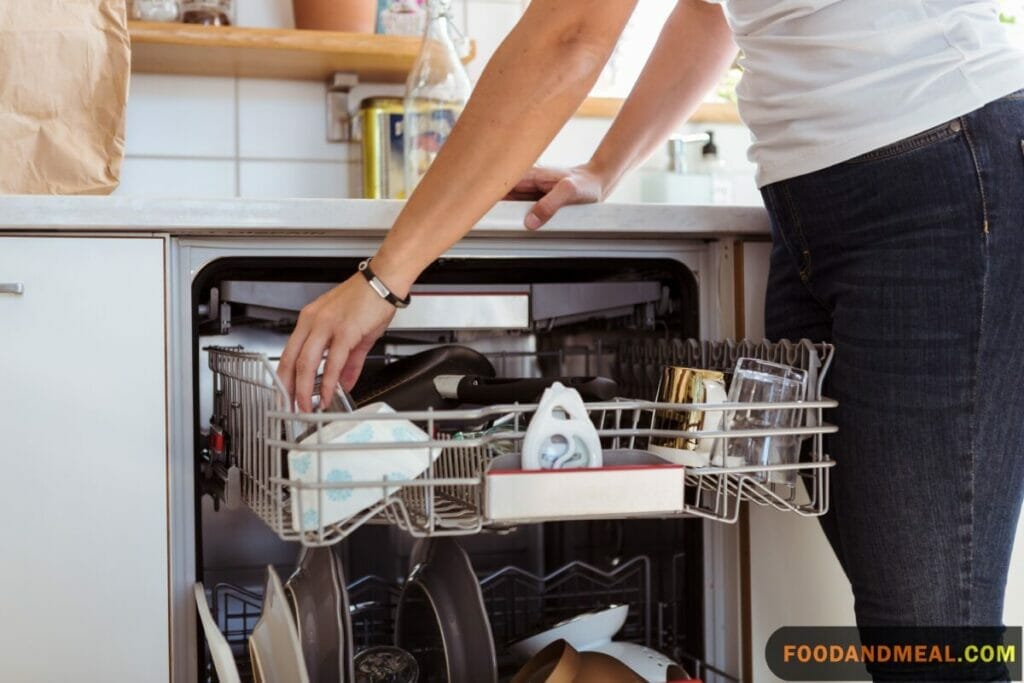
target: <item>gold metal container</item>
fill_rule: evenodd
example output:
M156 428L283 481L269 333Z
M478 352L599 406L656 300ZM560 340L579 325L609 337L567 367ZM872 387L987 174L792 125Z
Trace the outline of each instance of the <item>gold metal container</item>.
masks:
M362 101L360 105L360 127L362 142L363 166L363 197L375 199L405 199L404 174L403 99L393 97L372 97Z
M701 404L719 403L726 400L724 374L720 372L674 366L664 366L656 399L660 403ZM651 451L674 462L697 467L707 466L715 440L707 438L657 437L651 439ZM721 423L722 411L686 410L657 410L655 416L655 429L694 432L717 429Z

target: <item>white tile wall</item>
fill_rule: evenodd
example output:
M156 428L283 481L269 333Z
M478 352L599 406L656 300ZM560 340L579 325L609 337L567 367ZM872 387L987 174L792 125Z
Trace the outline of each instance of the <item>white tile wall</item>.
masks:
M249 79L239 79L238 86L239 157L246 158L338 161L350 159L350 145L330 143L326 140L325 88L323 84L314 82Z
M114 194L153 197L233 197L237 196L236 177L236 163L232 160L180 159L163 159L136 157L127 157L122 168L121 183Z
M248 27L279 28L294 28L294 20L292 0L235 0L235 21L237 25Z
M359 187L352 188L350 183L359 183L360 166L356 164L309 161L250 161L242 160L239 165L239 196L254 198L341 198L358 195Z
M131 78L126 127L126 154L133 156L166 156L234 158L236 154L235 103L235 79L165 75L137 74Z
M548 148L540 157L539 164L548 166L570 166L586 162L591 156L610 126L611 121L607 119L589 118L577 118L569 121L565 127L558 133Z

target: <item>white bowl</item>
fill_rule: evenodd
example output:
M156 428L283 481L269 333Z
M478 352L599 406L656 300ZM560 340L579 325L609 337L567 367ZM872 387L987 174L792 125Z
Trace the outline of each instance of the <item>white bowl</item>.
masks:
M665 683L671 680L677 680L678 671L682 668L669 658L650 648L630 642L610 642L586 649L587 651L600 652L613 657L627 666L649 683ZM670 679L670 666L674 675Z
M324 444L388 444L407 442L410 447L397 449L364 449L341 451L316 451L296 449L288 453L288 471L290 480L306 483L346 483L412 480L421 475L440 454L440 448L415 447L410 444L430 441L429 435L408 420L373 420L372 416L396 412L384 403L375 403L359 409L355 413L366 418L361 420L339 420L323 426L319 437ZM291 498L293 531L314 531L332 524L345 521L375 505L402 487L382 485L378 487L323 489L293 489ZM300 447L318 443L318 434L312 433L301 441Z
M550 629L526 638L516 641L509 645L509 651L515 656L526 661L549 644L562 638L578 651L591 650L608 643L624 625L628 614L628 605L615 605L602 610L582 614L560 623Z

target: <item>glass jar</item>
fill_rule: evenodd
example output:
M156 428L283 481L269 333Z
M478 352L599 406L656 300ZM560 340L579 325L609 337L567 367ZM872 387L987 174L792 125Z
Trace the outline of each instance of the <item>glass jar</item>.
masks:
M387 35L423 36L427 15L418 0L389 0L387 7L380 12L380 21L383 33Z
M451 0L427 0L427 23L421 48L407 81L404 105L404 156L406 197L410 195L446 140L471 93L472 87L453 37L454 30L450 15Z
M181 8L179 0L133 0L131 7L131 16L133 20L158 22L174 22L179 20Z
M186 23L221 26L231 25L232 7L232 0L184 0L182 10L182 21Z

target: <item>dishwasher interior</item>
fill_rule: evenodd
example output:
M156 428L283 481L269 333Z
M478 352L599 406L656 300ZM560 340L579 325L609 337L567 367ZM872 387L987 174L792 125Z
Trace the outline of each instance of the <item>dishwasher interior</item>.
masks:
M491 361L499 377L601 376L615 380L621 397L654 399L661 367L697 347L688 339L699 338L697 279L684 265L673 259L600 258L554 259L536 258L443 259L426 271L412 293L415 304L401 312L368 357L363 376L370 376L396 360L438 346L456 344L477 350ZM704 681L739 681L738 675L706 661L704 519L695 515L663 519L601 519L523 524L459 536L480 583L503 681L517 670L507 644L580 613L613 605L628 605L628 618L617 638L663 651ZM259 617L267 564L285 578L294 570L302 545L285 540L238 499L217 451L216 378L210 368L209 349L241 347L276 362L302 306L356 269L358 258L284 258L225 258L208 265L193 281L193 346L196 473L196 575L203 582L215 619L230 644L244 681L251 671L246 641ZM355 650L394 643L396 606L413 550L413 536L380 514L330 546L345 568ZM201 632L198 680L217 680ZM827 491L811 491L819 507Z

